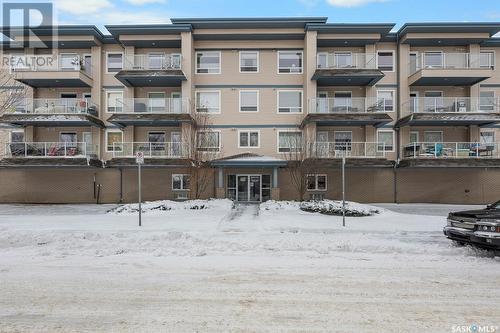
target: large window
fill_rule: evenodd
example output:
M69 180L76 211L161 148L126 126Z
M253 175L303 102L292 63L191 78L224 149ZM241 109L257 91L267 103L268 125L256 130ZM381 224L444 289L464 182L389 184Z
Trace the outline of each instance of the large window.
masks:
M21 131L17 130L15 131L11 131L10 134L10 142L13 143L19 143L24 142L24 131Z
M240 72L245 73L254 72L258 72L259 70L259 52L257 51L241 51L239 54L240 58L239 62L240 68Z
M424 67L427 68L442 68L444 63L444 56L442 52L438 51L436 52L425 52L424 55Z
M205 51L203 52L196 52L196 73L201 74L220 74L221 70L221 51Z
M220 149L220 132L210 131L205 131L203 132L199 132L197 136L197 147L199 151L219 151Z
M63 53L59 55L60 59L60 64L59 62L60 69L65 70L79 70L80 68L80 62L79 55L75 53Z
M394 146L394 131L392 130L379 130L377 133L377 150L380 151L393 152L395 147Z
M108 113L123 112L124 101L123 100L123 92L121 91L107 91L106 94L107 109L106 109Z
M481 111L487 111L491 112L495 110L495 102L494 91L481 91L480 94L480 104L479 106Z
M377 52L377 59L378 69L382 71L394 71L394 55L393 51L381 51Z
M115 73L120 71L123 67L123 54L121 53L108 53L107 56L107 72L110 73Z
M377 110L383 112L390 112L394 111L394 101L395 91L391 90L378 90L377 93Z
M220 91L197 91L196 94L196 112L213 113L220 113Z
M118 151L122 151L123 133L121 130L106 130L106 151L109 152Z
M257 112L258 110L259 98L259 92L257 91L245 91L241 90L239 95L240 101L240 112Z
M181 190L189 190L190 188L190 175L188 174L173 174L172 177L172 190L176 191Z
M239 148L258 148L260 143L259 136L259 131L240 131L239 134Z
M278 51L278 73L302 73L302 51Z
M482 51L484 52L480 52L480 67L483 68L494 68L495 62L494 64L495 57L495 53L492 51Z
M441 131L424 131L424 142L427 143L438 143L443 142L443 132Z
M291 152L296 152L301 151L302 143L302 133L299 131L279 131L278 134L278 152L282 153Z
M278 91L278 113L302 113L302 91L284 90L286 91Z
M321 174L310 174L312 175L307 175L307 190L310 191L326 191L327 189L327 175Z
M483 131L481 132L480 133L480 143L483 145L487 145L494 144L495 142L495 132L493 131Z

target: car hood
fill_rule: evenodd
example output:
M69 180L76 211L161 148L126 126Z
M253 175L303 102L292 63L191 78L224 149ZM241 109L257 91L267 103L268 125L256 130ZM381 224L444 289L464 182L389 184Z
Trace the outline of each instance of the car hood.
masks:
M480 219L483 218L487 218L500 219L500 210L494 209L485 209L481 210L473 210L454 212L449 215L456 217L472 218L476 218Z

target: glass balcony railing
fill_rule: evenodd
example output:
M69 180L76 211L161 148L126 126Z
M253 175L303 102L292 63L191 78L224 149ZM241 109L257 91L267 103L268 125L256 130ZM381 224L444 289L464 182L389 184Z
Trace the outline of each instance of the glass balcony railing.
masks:
M459 53L437 52L425 52L418 55L416 54L410 56L409 69L409 75L411 75L422 69L481 69L481 68L490 69L494 67L494 53L482 53L477 55L469 53Z
M86 56L81 56L77 54L64 54L54 55L51 54L47 55L21 55L11 56L9 59L11 72L46 72L50 71L55 72L71 72L80 71L84 72L87 76L92 77L92 67L91 58Z
M320 69L376 69L376 58L375 54L355 53L350 53L348 52L344 53L340 52L336 53L332 53L320 52L317 56L317 68Z
M500 158L499 143L458 142L413 142L402 147L401 157L405 158Z
M56 99L46 98L36 98L32 99L24 98L14 102L11 111L15 113L36 114L88 114L96 117L98 116L97 105L92 100L83 98L60 98Z
M163 113L174 114L189 113L189 104L188 99L180 98L119 98L108 102L107 111L110 113Z
M404 104L405 109L413 113L473 113L477 112L494 113L500 112L500 98L490 97L414 97Z
M15 142L6 144L6 157L17 158L79 158L96 157L98 152L98 146L83 142Z
M309 113L319 113L323 114L334 113L358 113L381 112L390 112L394 111L395 106L394 100L389 98L363 97L355 97L351 98L347 97L336 97L332 98L314 98L309 101Z
M138 152L143 152L145 158L185 158L189 156L189 145L181 142L122 142L124 143L114 142L112 148L113 154L113 158L119 158L124 157L128 158L135 157Z
M318 158L344 158L342 157L351 158L385 158L386 152L386 148L384 143L370 142L315 142L311 144L310 151L312 156Z
M124 63L124 69L129 70L169 70L167 69L180 70L181 68L181 54L174 54L154 53L156 54L138 55L126 56Z

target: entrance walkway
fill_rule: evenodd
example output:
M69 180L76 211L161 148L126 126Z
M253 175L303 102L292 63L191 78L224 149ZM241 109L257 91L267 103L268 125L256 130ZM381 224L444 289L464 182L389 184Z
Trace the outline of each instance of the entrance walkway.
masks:
M218 229L219 231L229 233L239 233L256 231L260 231L259 212L259 204L249 203L235 203L235 206L232 210L230 214L225 217L219 222Z

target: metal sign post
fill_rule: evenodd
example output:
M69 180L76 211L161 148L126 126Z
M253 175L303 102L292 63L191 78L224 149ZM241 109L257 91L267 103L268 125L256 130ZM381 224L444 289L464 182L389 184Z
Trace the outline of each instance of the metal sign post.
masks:
M137 152L136 155L136 162L138 166L138 200L139 220L139 226L142 226L142 195L141 174L141 166L144 162L144 153L142 152Z
M343 227L347 226L346 225L345 220L345 179L345 165L346 161L344 156L342 159L342 211L343 223Z

